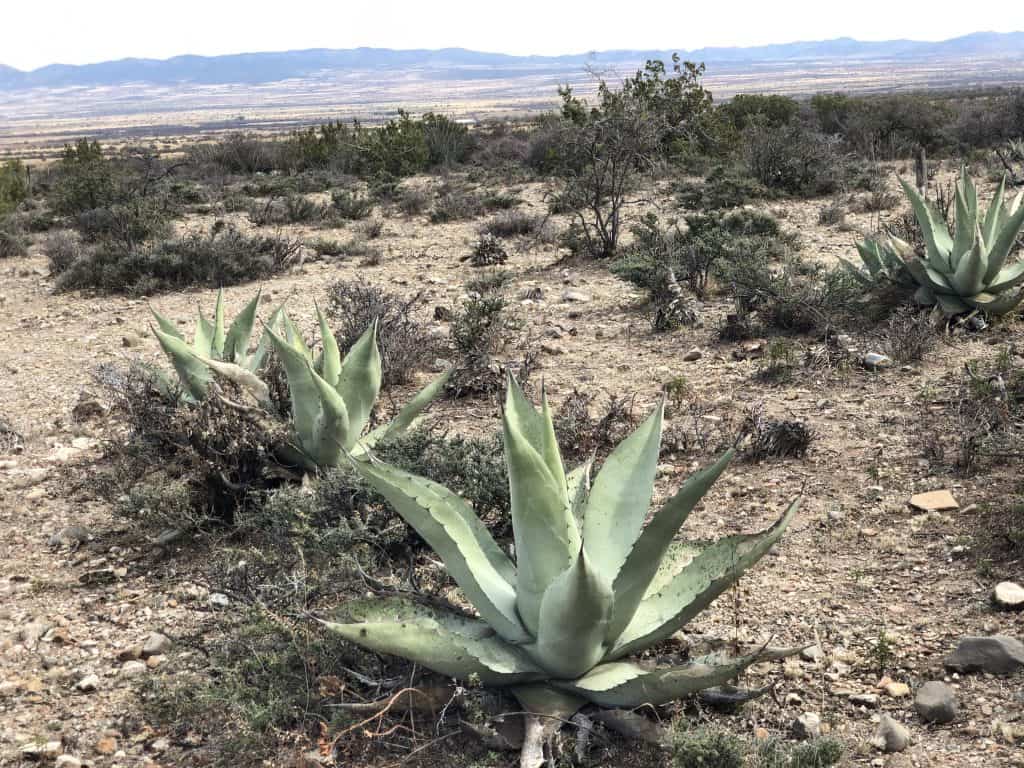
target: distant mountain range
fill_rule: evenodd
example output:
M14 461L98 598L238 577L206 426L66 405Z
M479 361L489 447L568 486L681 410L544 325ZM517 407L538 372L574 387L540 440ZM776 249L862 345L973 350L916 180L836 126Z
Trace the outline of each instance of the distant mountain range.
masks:
M480 52L458 48L435 50L397 50L378 48L361 48L340 50L316 49L270 53L249 53L207 57L188 55L162 60L131 58L85 65L49 65L27 72L0 64L0 90L15 91L38 88L97 87L132 84L171 85L261 84L355 72L428 71L434 79L443 79L447 71L459 79L492 79L580 70L581 66L639 62L653 57L668 61L673 51L620 50L561 56L518 56ZM714 47L678 52L683 58L716 66L740 66L747 63L850 62L885 59L904 61L982 57L1024 58L1024 32L999 33L980 32L940 42L901 40L866 42L849 38L748 47Z

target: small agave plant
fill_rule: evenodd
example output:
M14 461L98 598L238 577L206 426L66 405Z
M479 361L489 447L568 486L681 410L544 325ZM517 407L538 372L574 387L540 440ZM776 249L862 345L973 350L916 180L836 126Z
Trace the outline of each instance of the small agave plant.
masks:
M945 315L951 316L979 309L991 315L1005 314L1015 308L1024 296L1018 288L1024 281L1024 262L1006 263L1024 226L1024 193L1020 193L1011 201L1006 201L1005 177L986 211L980 208L976 187L964 169L956 185L955 200L956 209L955 232L951 233L939 211L912 186L900 180L924 235L925 253L923 258L915 254L908 244L894 237L881 244L863 244L858 248L869 275L860 275L867 282L884 275L904 283L908 274L916 284L915 301L924 306L938 305Z
M737 657L716 653L670 667L645 663L629 658L663 641L694 618L768 551L781 535L798 507L797 500L772 527L756 534L731 536L702 544L675 542L677 531L732 458L731 450L711 466L689 478L672 498L644 525L652 495L660 444L663 406L613 451L590 484L589 463L565 474L546 399L539 413L510 380L503 419L505 451L510 483L515 562L504 553L465 501L443 486L368 457L352 460L357 470L438 553L480 618L397 601L358 601L347 606L354 622L326 624L344 638L374 651L402 656L444 675L508 688L532 718L567 718L587 702L610 708L656 705L730 680L754 662L785 657L799 649L768 649Z
M287 377L297 444L281 448L282 458L307 470L337 466L346 454L359 455L380 441L407 430L426 407L442 391L450 371L434 379L407 404L393 421L363 435L381 387L382 376L376 321L360 336L343 360L336 339L320 309L316 309L323 350L316 358L289 317L279 308L272 315L253 354L248 349L259 301L259 292L225 331L223 297L219 291L213 321L200 314L193 342L190 346L177 330L175 324L154 311L159 328L153 330L178 375L186 399L198 401L207 397L213 374L229 379L250 393L262 406L271 409L268 385L257 376L271 348L281 358Z

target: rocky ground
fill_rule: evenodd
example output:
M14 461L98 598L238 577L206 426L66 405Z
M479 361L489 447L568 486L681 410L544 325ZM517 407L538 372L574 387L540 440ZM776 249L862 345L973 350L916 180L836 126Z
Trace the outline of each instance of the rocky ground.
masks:
M750 734L828 731L846 742L848 764L882 766L1024 766L1024 696L1020 676L953 670L948 659L963 637L998 635L1024 639L1024 614L996 609L990 598L996 582L1024 577L1020 560L981 566L976 550L982 506L999 502L1016 469L1004 463L973 477L959 477L923 458L916 424L923 409L935 407L967 359L992 359L1004 348L1020 353L1019 320L944 342L919 365L878 370L803 370L789 383L767 387L752 377L760 361L743 358L741 345L718 345L713 328L728 306L721 298L707 303L704 327L652 334L638 293L598 265L560 263L555 246L540 245L511 256L515 295L538 286L543 296L518 305L532 335L543 342L541 374L556 404L577 387L591 392L636 393L635 410L646 413L667 381L681 374L716 414L737 413L759 401L770 416L806 420L817 436L807 459L736 464L687 526L691 536L753 530L775 517L801 490L806 501L780 546L691 628L698 633L777 643L814 643L802 658L753 670L747 683L773 685L773 694L747 706L729 725ZM23 449L0 458L0 766L35 761L59 765L128 766L184 764L192 744L151 727L139 709L136 691L145 681L167 675L194 647L181 642L209 614L230 609L185 560L154 578L148 542L119 535L123 526L103 504L75 502L66 467L94 458L105 422L76 409L96 364L137 356L160 361L145 301L54 293L37 243L28 257L0 262L0 410L26 438ZM382 264L364 267L353 261L315 261L263 286L307 321L329 281L357 276L406 293L422 291L431 304L456 305L470 268L460 262L475 236L475 223L436 225L397 217L384 224ZM806 253L827 261L851 255L855 234L816 223L823 201L771 205L785 227L799 232ZM458 429L476 433L494 428L495 404L442 402L437 410ZM212 308L213 290L157 297L153 303L168 317L192 317L196 304ZM1024 665L1024 645L1004 641L974 650L989 667L1004 656L1002 673ZM669 457L660 468L659 491L666 492L693 468L694 459ZM254 285L225 289L231 315L251 296ZM954 502L925 500L910 506L915 493L948 490ZM542 189L532 185L523 192L538 211ZM850 219L854 230L872 225L866 213ZM952 722L925 722L946 719L950 695L956 702Z

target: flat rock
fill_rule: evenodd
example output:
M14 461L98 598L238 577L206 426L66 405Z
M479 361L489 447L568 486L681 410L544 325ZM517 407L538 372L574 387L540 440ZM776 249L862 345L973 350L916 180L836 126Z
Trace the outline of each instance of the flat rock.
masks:
M690 362L698 360L702 357L702 351L698 348L693 348L684 355L683 360Z
M93 692L97 690L99 686L99 677L95 674L91 674L84 677L76 683L75 688L82 692Z
M887 695L892 698L902 698L910 695L910 689L907 684L900 682L894 681L886 684L883 689Z
M132 660L124 663L121 668L120 673L122 677L130 678L140 676L146 673L148 668L145 662L136 660Z
M876 748L887 753L902 752L909 746L911 739L909 730L886 713L882 713L878 727L870 743Z
M821 720L819 715L814 712L806 712L797 717L792 726L792 731L795 738L802 740L806 740L818 738L821 734Z
M1024 587L1014 582L1005 581L996 585L993 591L992 600L997 607L1006 610L1019 610L1024 609Z
M147 638L142 647L140 655L144 658L165 653L171 648L172 642L168 637L158 632L152 632Z
M867 708L877 708L879 704L879 695L872 693L861 693L851 695L849 698L850 703L859 706L863 706Z
M584 292L570 289L563 292L562 295L562 300L568 302L582 303L589 302L591 299L590 295Z
M998 675L1009 675L1024 665L1024 643L1012 637L997 635L988 637L972 636L965 637L960 640L956 649L945 659L944 664L948 669L960 672L973 672L982 671Z
M924 511L939 511L954 510L959 508L959 504L948 490L939 490L913 495L910 500L910 505L915 508Z
M943 682L937 681L930 681L921 686L915 697L914 705L917 712L924 722L947 723L954 721L958 713L958 705L953 690Z

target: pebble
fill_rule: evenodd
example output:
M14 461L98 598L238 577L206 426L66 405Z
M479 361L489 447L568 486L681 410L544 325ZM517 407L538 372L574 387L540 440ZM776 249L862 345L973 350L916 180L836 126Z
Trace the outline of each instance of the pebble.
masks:
M949 686L940 681L929 681L920 688L915 696L914 707L919 715L925 722L946 723L952 722L958 714L958 707L954 692Z
M893 681L884 686L884 690L887 695L892 698L903 698L909 696L910 692L909 686L905 683Z
M144 658L157 655L164 654L172 647L172 641L166 636L158 632L152 632L147 638L142 647L140 656Z
M880 718L879 724L871 743L876 748L886 753L901 752L908 748L911 738L909 730L900 723L893 719L890 715L883 713Z
M821 720L819 714L814 712L806 712L801 715L793 722L792 729L794 737L800 740L806 740L818 738L821 734Z
M80 759L71 755L65 754L57 756L55 763L56 768L81 768L82 764Z
M928 512L954 510L959 509L959 504L949 490L938 490L914 495L910 499L910 505L917 509Z
M863 366L870 370L879 370L891 368L894 365L892 359L883 354L872 352L864 354L861 361Z
M120 673L122 677L131 678L146 674L147 669L147 664L144 662L135 660L131 660L124 663L121 668Z
M562 300L566 302L586 303L590 301L591 299L590 295L584 292L570 289L563 292L562 296Z
M95 674L91 674L80 679L76 685L76 689L82 692L93 692L97 690L99 686L99 677Z
M699 360L702 356L702 351L698 348L693 348L686 353L683 357L684 361L690 362Z
M879 697L877 694L869 693L852 694L849 698L850 703L856 706L863 706L869 708L876 708L879 704Z
M996 585L993 591L992 598L996 606L1004 610L1019 610L1024 609L1024 587L1014 582L1005 581Z
M211 593L208 599L209 605L213 608L221 609L229 607L230 602L229 598L224 593Z
M805 661L816 662L824 657L824 653L819 645L813 645L801 650L800 655Z

